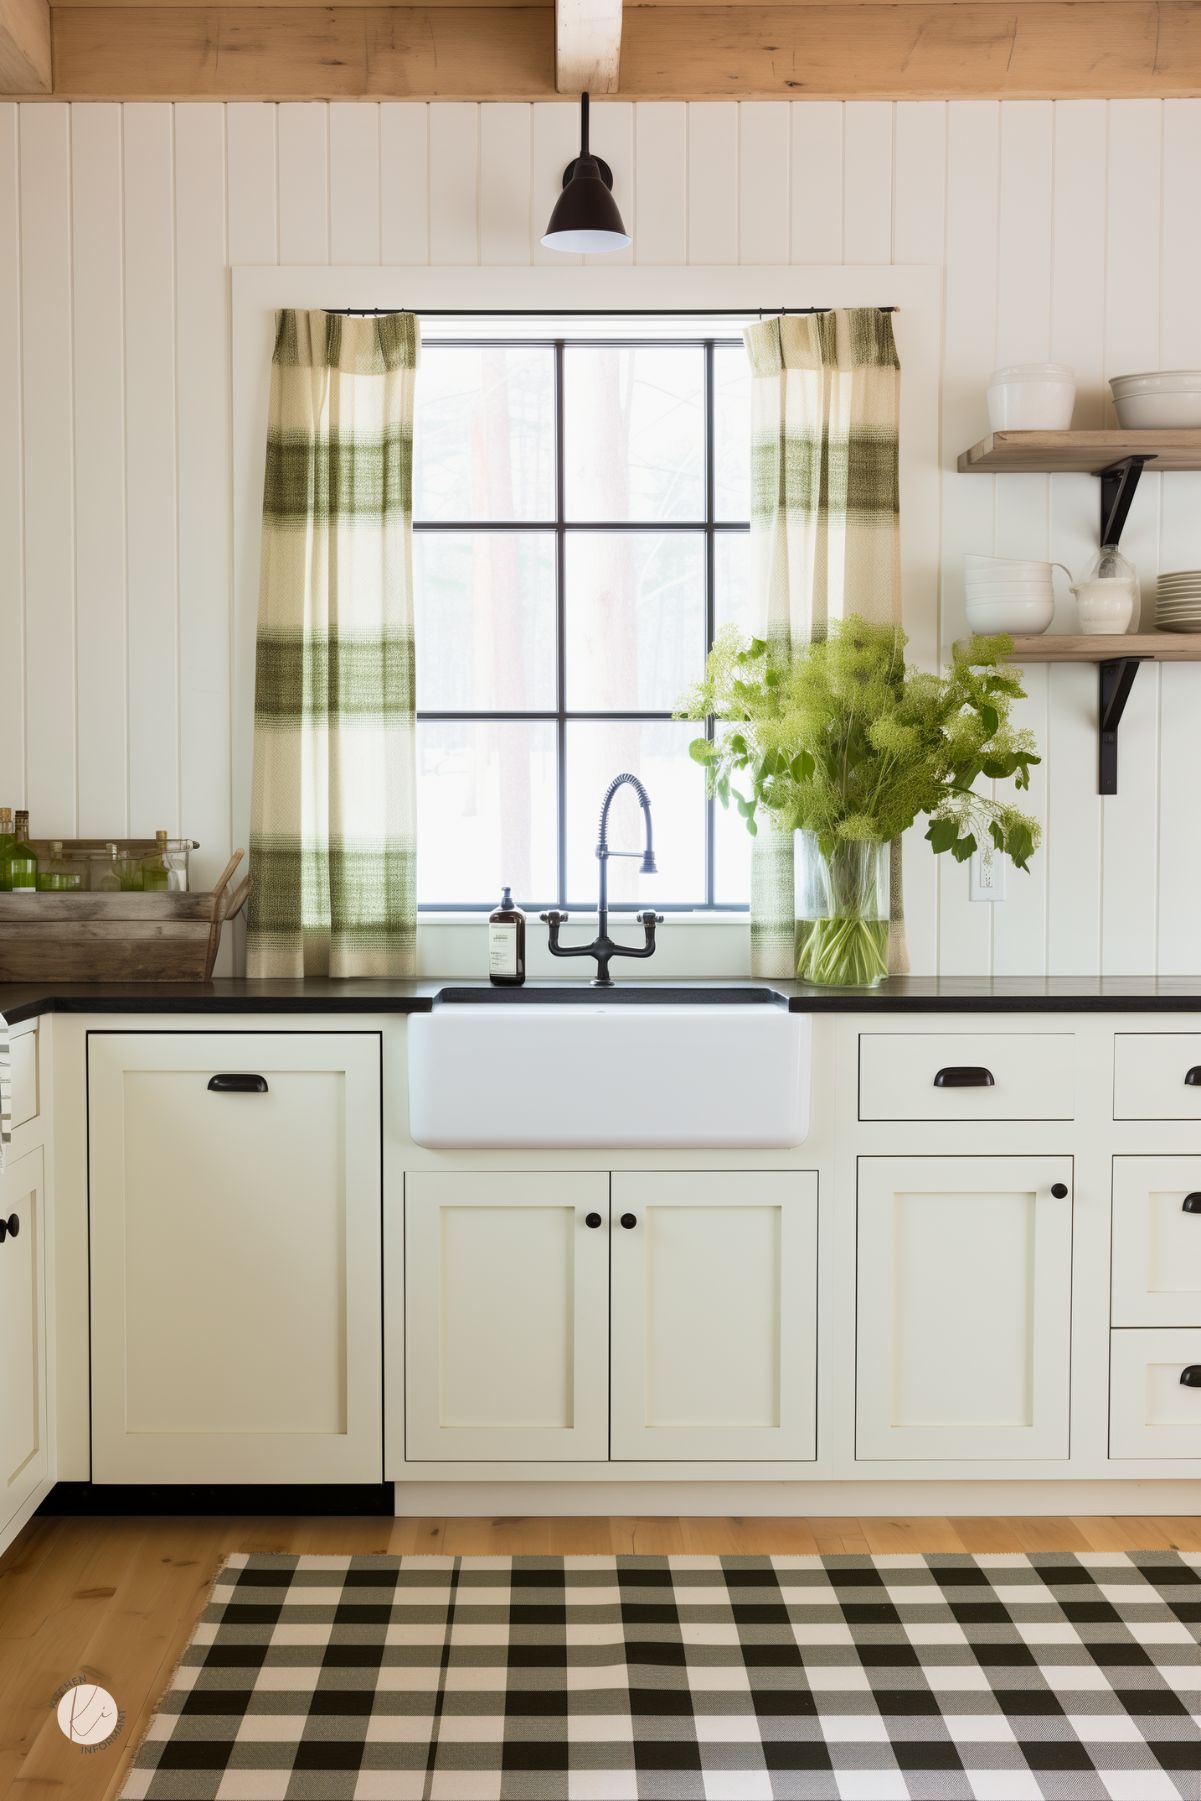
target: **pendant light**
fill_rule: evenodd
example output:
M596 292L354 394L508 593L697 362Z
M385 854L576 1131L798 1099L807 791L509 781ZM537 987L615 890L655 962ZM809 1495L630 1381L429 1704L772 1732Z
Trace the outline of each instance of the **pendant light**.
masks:
M612 194L613 176L607 163L591 154L589 146L589 94L581 94L581 147L579 156L568 164L563 176L562 191L554 206L542 243L546 247L568 253L585 254L613 251L626 247L631 242Z

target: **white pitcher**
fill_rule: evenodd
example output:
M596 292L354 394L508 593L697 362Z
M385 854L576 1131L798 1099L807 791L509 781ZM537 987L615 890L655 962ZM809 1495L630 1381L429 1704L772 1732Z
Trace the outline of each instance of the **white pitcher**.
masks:
M1071 588L1078 610L1081 633L1085 635L1116 635L1128 632L1139 598L1139 584L1136 570L1115 546L1104 546L1084 574Z

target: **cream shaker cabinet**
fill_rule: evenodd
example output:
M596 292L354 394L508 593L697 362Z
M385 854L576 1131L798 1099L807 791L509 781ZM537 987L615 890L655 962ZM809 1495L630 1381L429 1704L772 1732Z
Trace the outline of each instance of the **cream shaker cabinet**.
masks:
M815 1453L816 1177L790 1172L535 1173L476 1171L410 1174L406 1180L406 1447L409 1461L533 1462L812 1459Z
M45 1218L42 1150L36 1149L16 1159L0 1175L0 1532L45 1482L48 1474L47 1430L45 1247Z
M1072 1159L1066 1156L860 1157L858 1207L858 1315L856 1452L859 1460L1013 1460L1066 1458L1069 1449L1070 1335L1072 1234Z
M817 1178L811 1173L753 1171L716 1173L615 1173L612 1178L612 1457L632 1460L812 1460L816 1449L816 1298Z
M409 1174L405 1185L406 1349L406 1453L409 1460L549 1461L602 1460L608 1456L608 1382L609 1178L596 1172L464 1172Z
M88 1044L92 1387L92 1476L96 1482L373 1482L382 1477L381 1370L381 1076L379 1035L372 1033L196 1032L91 1033Z

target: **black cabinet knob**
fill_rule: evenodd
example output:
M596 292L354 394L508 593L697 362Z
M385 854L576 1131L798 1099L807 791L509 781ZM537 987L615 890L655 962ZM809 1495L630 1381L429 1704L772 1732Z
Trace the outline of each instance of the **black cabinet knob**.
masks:
M1201 1086L1201 1065L1190 1067L1186 1073L1184 1080L1184 1084L1188 1086Z
M1069 1190L1066 1184L1062 1182L1054 1182L1051 1187L1051 1193L1054 1198L1058 1199L1062 1199L1067 1197Z
M587 1214L585 1218L585 1223L588 1228L593 1229L599 1228L603 1223L601 1214L595 1211Z
M1195 1364L1184 1368L1180 1377L1181 1385L1201 1388L1201 1365Z
M635 1228L637 1224L637 1219L635 1215L627 1212L621 1215L620 1219L620 1223L623 1228L627 1230L631 1230Z
M0 1243L3 1243L6 1237L14 1237L18 1236L20 1228L19 1216L14 1212L6 1219L0 1218Z
M250 1073L219 1073L212 1076L207 1085L208 1091L216 1093L243 1093L264 1094L268 1092L268 1083L262 1075Z
M1184 1197L1182 1205L1182 1211L1189 1214L1201 1214L1201 1192L1191 1192Z
M932 1084L937 1088L986 1087L995 1085L994 1078L990 1070L982 1066L948 1066L938 1070Z

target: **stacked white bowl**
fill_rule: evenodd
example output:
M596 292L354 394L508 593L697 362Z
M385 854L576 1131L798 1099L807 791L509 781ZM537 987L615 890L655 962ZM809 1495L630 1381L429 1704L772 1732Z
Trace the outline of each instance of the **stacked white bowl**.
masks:
M1156 624L1160 631L1188 633L1201 632L1201 570L1163 573L1159 576L1156 604Z
M1201 428L1201 369L1134 374L1112 378L1109 383L1113 396L1119 424L1124 429Z
M965 556L965 594L967 623L974 632L1037 634L1045 632L1051 623L1054 611L1053 568L1063 566L1041 561L1012 559L970 554Z

